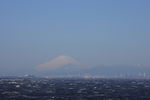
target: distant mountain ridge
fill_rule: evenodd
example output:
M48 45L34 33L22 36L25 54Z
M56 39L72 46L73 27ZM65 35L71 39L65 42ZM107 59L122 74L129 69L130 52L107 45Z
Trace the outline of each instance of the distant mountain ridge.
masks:
M108 76L115 75L126 75L128 74L133 75L145 73L148 74L150 73L150 67L134 66L128 66L122 65L118 66L120 65L116 66L107 66L103 65L92 67L87 67L89 68L77 66L72 64L68 64L70 65L63 66L63 67L51 70L46 70L48 71L43 72L43 74L50 75L81 75L85 74L96 75L104 75Z

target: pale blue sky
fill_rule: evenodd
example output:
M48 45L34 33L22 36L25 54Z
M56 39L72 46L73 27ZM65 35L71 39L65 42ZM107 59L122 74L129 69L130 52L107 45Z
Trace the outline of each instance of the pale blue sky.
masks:
M146 66L150 66L150 1L148 0L1 0L0 3L0 67L1 73L5 73L4 74L22 70L27 72L32 69L36 66L57 56L63 55L70 56L76 59L82 63L92 66L99 65L117 65L119 64L124 65L141 64Z

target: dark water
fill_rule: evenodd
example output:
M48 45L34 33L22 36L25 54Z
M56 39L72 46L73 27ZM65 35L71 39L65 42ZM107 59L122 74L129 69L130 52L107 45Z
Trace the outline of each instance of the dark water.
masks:
M124 79L52 79L34 78L28 79L30 78L1 78L0 81L0 100L150 100L150 80L138 80L134 79L130 80Z

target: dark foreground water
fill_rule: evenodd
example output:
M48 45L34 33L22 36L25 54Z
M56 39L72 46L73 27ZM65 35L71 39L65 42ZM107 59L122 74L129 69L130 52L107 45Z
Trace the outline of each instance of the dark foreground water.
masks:
M131 79L133 80L121 79L54 79L34 78L1 78L0 81L0 100L150 100L150 80L137 80Z

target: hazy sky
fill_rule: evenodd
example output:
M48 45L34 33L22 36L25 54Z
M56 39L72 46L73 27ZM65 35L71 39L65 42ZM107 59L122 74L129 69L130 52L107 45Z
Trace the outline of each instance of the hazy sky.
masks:
M133 65L140 64L144 66L150 66L150 0L1 0L0 3L0 74L13 74L18 71L21 73L26 73L33 70L37 66L53 59L60 56L70 57L76 60L85 65L91 66L104 65Z

